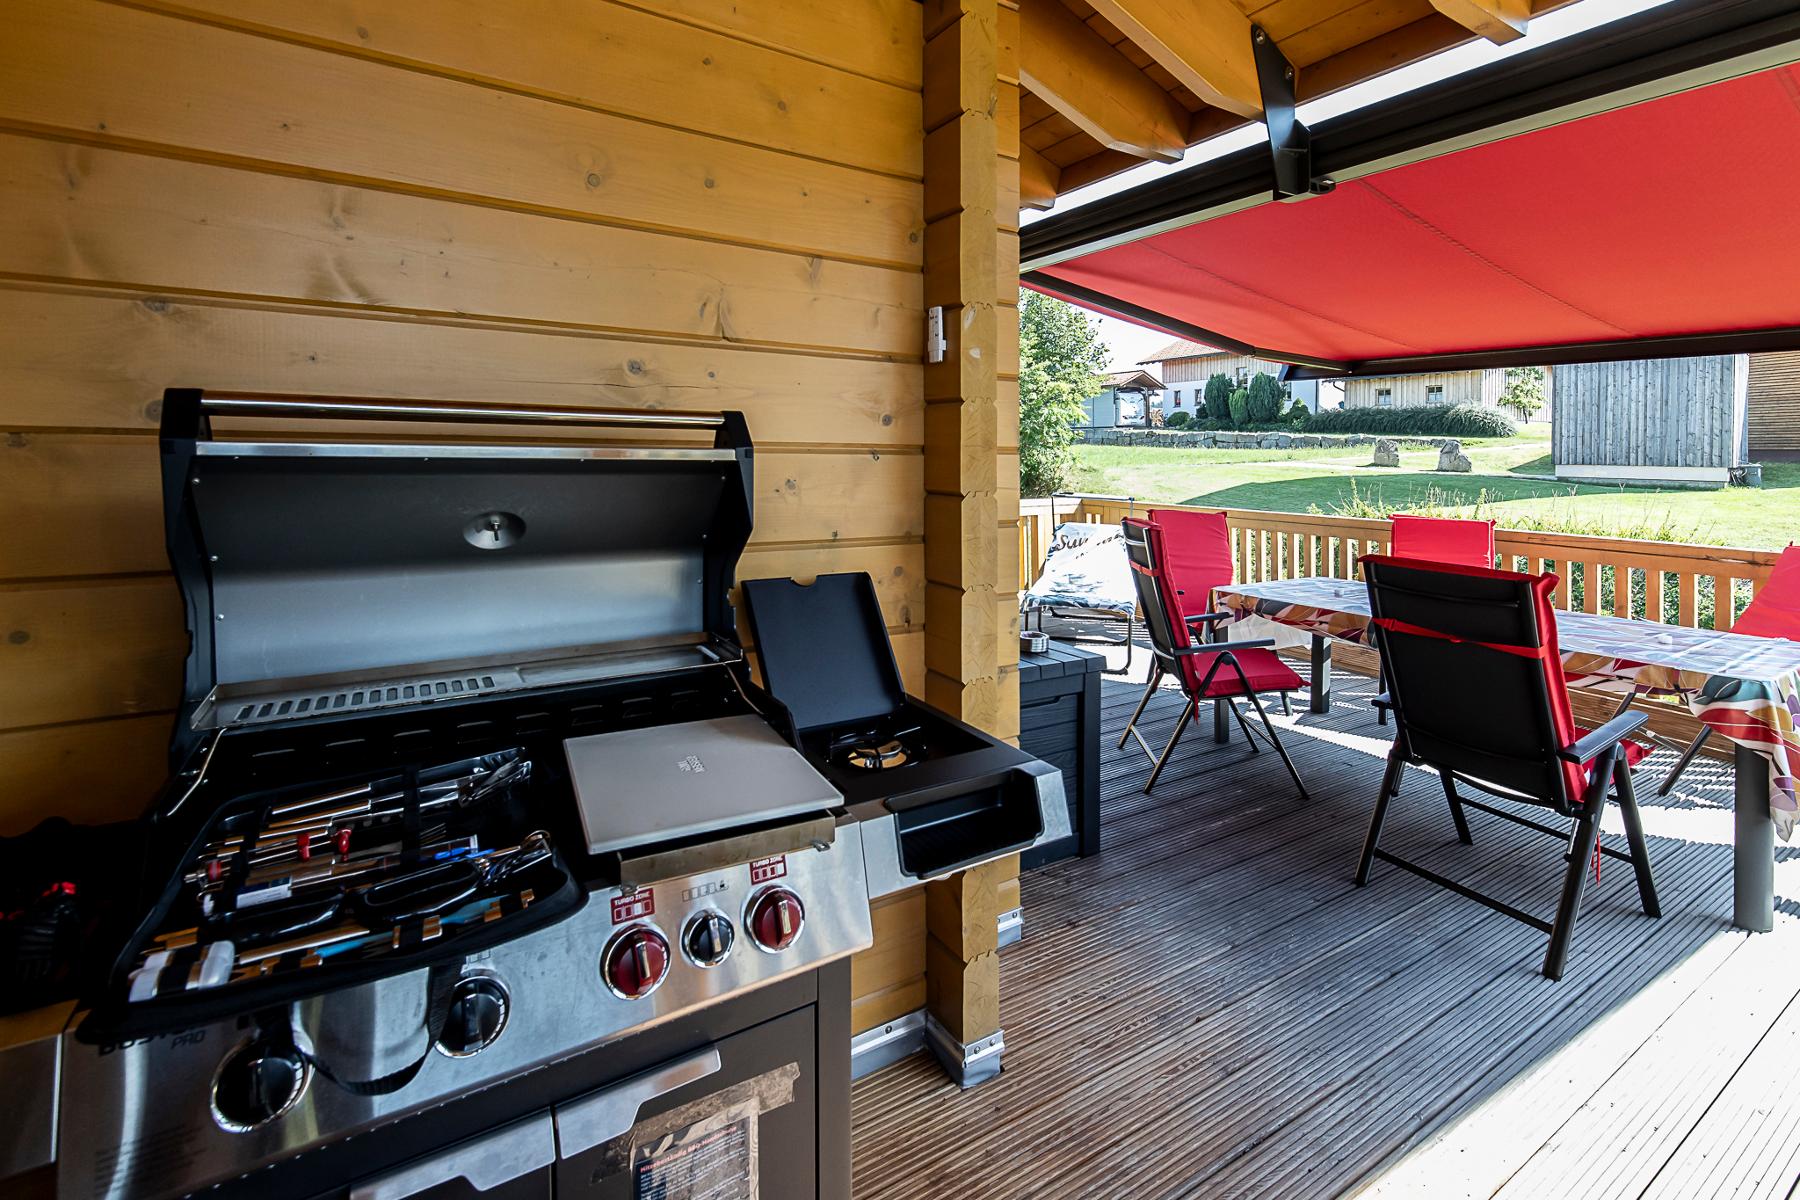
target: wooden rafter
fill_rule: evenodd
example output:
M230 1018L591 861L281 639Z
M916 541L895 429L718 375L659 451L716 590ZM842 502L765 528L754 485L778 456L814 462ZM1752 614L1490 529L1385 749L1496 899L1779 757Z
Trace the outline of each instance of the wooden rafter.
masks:
M1495 43L1509 42L1524 36L1531 11L1530 0L1431 0L1433 7L1465 28Z
M1021 4L1020 71L1022 84L1103 146L1146 159L1178 161L1186 147L1188 114L1172 97L1056 0L1026 0Z
M1258 117L1262 110L1252 50L1250 21L1231 0L1089 0L1098 13L1124 33L1126 37L1207 103L1245 117Z
M1020 145L1020 204L1022 208L1047 209L1052 207L1060 186L1060 169L1037 151L1026 145Z

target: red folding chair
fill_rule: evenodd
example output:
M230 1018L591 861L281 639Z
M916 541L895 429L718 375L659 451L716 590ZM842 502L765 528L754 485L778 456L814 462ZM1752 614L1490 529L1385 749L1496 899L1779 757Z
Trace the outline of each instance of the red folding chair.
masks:
M1154 764L1143 790L1148 794L1165 767L1174 748L1204 699L1225 704L1244 731L1253 753L1260 753L1256 733L1234 701L1245 698L1259 717L1264 738L1277 753L1304 798L1308 793L1257 695L1263 691L1285 693L1303 686L1301 678L1272 652L1272 638L1229 642L1195 641L1192 625L1210 623L1225 614L1203 613L1191 618L1182 615L1182 601L1166 552L1163 527L1151 521L1128 517L1122 523L1127 551L1152 649L1153 662L1150 682L1120 742L1133 735ZM1160 756L1134 727L1164 674L1177 679L1186 697L1182 712Z
M1150 509L1147 518L1159 527L1165 562L1182 619L1191 626L1198 625L1202 641L1215 641L1216 625L1230 614L1215 607L1216 589L1232 584L1235 570L1229 522L1225 513L1175 509ZM1123 748L1160 681L1160 673L1152 669L1139 705L1120 736L1118 747ZM1288 709L1286 693L1283 693L1284 714Z
M1374 624L1381 632L1391 688L1381 703L1394 710L1396 734L1354 882L1365 886L1377 857L1550 935L1542 973L1554 980L1563 975L1590 860L1598 876L1600 856L1631 862L1645 915L1657 917L1659 909L1629 767L1649 751L1627 739L1649 719L1642 711L1625 711L1592 733L1575 726L1568 699L1550 596L1558 579L1475 567L1425 563L1386 556L1362 558ZM1380 849L1379 841L1386 812L1408 764L1420 764L1439 773L1460 841L1472 841L1464 808L1479 809L1570 844L1564 884L1553 923ZM1573 831L1459 795L1458 782L1507 801L1545 808L1573 822ZM1630 853L1601 845L1598 833L1610 786L1615 786Z
M1390 554L1395 557L1419 561L1492 569L1495 559L1494 521L1395 514L1391 518ZM1387 724L1387 706L1377 705L1378 724ZM1379 686L1384 694L1386 690L1386 672L1382 667Z
M1757 590L1742 616L1733 623L1730 632L1800 642L1800 547L1789 545L1781 554L1768 580ZM1659 795L1667 796L1709 738L1712 727L1703 725L1659 787ZM1730 598L1714 595L1715 612L1731 603Z

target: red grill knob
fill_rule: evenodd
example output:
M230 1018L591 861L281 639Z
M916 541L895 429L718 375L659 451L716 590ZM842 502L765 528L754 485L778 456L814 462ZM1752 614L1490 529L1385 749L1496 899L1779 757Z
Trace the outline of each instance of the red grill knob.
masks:
M610 940L602 956L601 973L609 991L623 999L634 1000L647 996L662 983L668 972L670 960L670 945L661 933L649 926L635 925L622 930Z
M799 896L787 888L777 886L765 889L753 898L748 909L746 927L753 941L760 949L772 953L784 951L798 939L804 925L805 909Z

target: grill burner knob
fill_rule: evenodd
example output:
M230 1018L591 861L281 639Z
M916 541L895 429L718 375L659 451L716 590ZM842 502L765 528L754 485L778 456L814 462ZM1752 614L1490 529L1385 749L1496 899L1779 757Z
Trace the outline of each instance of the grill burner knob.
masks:
M475 975L459 980L453 987L444 1026L437 1044L439 1051L451 1057L467 1057L478 1053L494 1042L504 1029L510 1009L510 996L503 984L493 976Z
M636 1000L650 994L662 983L668 972L670 961L670 948L667 939L654 928L644 925L634 925L620 931L608 943L601 959L601 972L608 989L621 999Z
M753 942L762 950L772 953L784 951L798 939L804 925L805 909L799 896L788 888L776 886L765 889L752 899L747 913L746 928Z
M711 968L726 960L734 944L735 936L731 922L722 914L708 909L689 920L684 933L683 946L688 957L698 966Z
M310 1068L291 1047L277 1050L266 1042L252 1041L233 1051L222 1063L214 1079L212 1106L215 1121L228 1132L247 1132L262 1126L286 1113L303 1094L310 1075Z

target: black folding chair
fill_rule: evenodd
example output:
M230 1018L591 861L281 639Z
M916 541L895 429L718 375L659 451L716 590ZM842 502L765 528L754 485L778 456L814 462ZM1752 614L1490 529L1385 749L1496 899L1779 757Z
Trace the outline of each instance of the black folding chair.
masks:
M1256 740L1261 735L1276 752L1304 798L1308 793L1259 699L1258 692L1281 692L1285 706L1287 692L1303 686L1302 679L1273 652L1273 639L1195 642L1192 625L1205 626L1228 615L1218 611L1184 617L1170 570L1161 528L1157 523L1129 517L1122 522L1126 546L1153 655L1149 684L1126 728L1155 764L1142 790L1148 794L1163 771L1174 748L1190 722L1196 720L1202 700L1225 704L1244 732L1253 753L1261 753ZM1184 708L1162 752L1155 753L1135 726L1164 675L1177 679L1184 692ZM1260 719L1261 730L1252 727L1234 701L1245 698Z
M1648 720L1644 712L1625 711L1591 733L1576 726L1570 710L1550 597L1557 578L1367 555L1362 562L1388 674L1389 694L1377 702L1393 710L1396 734L1356 876L1357 885L1367 884L1374 859L1391 863L1550 935L1542 970L1551 979L1562 978L1591 859L1597 875L1600 855L1632 863L1644 913L1660 915L1630 769L1648 751L1627 738ZM1420 764L1438 772L1460 842L1472 843L1465 809L1476 809L1569 842L1563 888L1554 921L1544 920L1379 848L1383 820L1408 764ZM1459 782L1506 801L1541 807L1573 822L1569 830L1458 794ZM1627 834L1629 854L1603 845L1598 836L1610 782L1615 788Z

